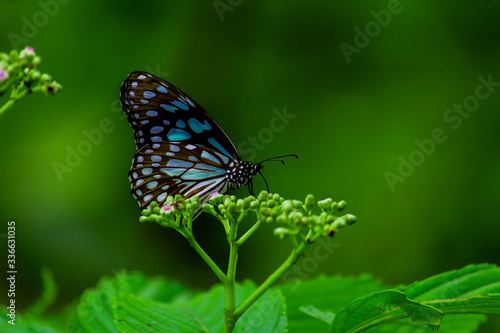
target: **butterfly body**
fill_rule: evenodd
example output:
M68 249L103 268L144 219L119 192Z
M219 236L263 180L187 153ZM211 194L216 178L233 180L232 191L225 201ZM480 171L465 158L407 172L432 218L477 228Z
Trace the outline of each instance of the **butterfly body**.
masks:
M179 194L186 198L198 195L202 203L207 202L212 192L224 193L230 189L237 189L245 185L251 186L252 177L262 172L262 164L242 161L234 145L222 129L209 114L188 96L171 84L151 74L144 72L131 72L122 85L120 95L121 105L133 129L137 149L129 176L133 194L142 209L148 208L153 201L163 204L168 196Z

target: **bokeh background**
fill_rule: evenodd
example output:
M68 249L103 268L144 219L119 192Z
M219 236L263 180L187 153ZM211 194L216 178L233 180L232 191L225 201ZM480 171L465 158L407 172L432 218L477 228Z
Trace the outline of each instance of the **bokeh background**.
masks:
M135 149L132 131L118 104L119 86L130 71L145 70L162 77L181 88L206 109L228 133L244 159L260 160L283 154L298 153L300 160L265 164L265 175L272 190L287 198L303 199L308 194L348 201L347 211L358 216L358 223L336 235L331 257L313 266L301 267L304 277L326 274L358 275L365 272L396 286L473 263L500 263L500 226L497 208L500 200L499 108L500 88L497 83L466 117L447 111L457 104L472 103L481 77L500 83L499 1L464 2L402 1L339 2L315 1L123 1L119 2L50 0L46 6L34 1L3 1L0 5L0 52L32 46L43 59L41 71L50 73L65 89L52 98L37 94L26 97L0 117L0 233L5 237L7 221L14 220L17 227L18 307L26 307L40 294L40 268L51 267L60 288L60 306L78 297L84 289L94 286L102 275L110 275L122 269L142 271L150 275L163 274L197 288L207 288L218 281L180 235L159 226L139 224L139 207L131 195L127 175ZM241 250L238 277L262 281L288 255L289 244L272 236L272 227L266 226ZM201 242L221 264L226 261L227 249L221 226L210 216L201 216L194 225ZM99 130L100 123L107 118L113 126L80 162L58 177L53 162L68 166L67 154L87 140L85 131ZM447 139L421 160L415 140L429 140L437 127L442 129ZM401 160L411 157L419 164L390 186L386 173L398 176ZM273 118L286 109L289 117L280 130L272 129ZM256 191L266 187L260 178L255 179ZM484 332L492 332L495 321L482 328ZM247 196L246 187L233 194ZM250 136L258 138L253 149ZM453 114L453 122L444 119Z

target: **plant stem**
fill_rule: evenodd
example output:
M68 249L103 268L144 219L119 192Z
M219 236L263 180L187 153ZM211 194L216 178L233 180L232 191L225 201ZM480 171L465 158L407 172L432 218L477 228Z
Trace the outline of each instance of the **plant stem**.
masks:
M260 219L248 230L247 230L245 234L241 236L237 242L237 245L240 246L259 228L262 223L262 219Z
M10 99L1 107L0 108L0 115L13 105L15 103L15 99Z
M231 226L230 231L228 235L228 240L230 248L230 252L227 273L226 283L223 283L225 292L225 314L224 333L229 333L233 331L236 319L233 314L235 310L236 306L235 301L235 288L236 270L238 254L238 250L239 246L236 241L237 235L237 230L238 224L235 220L231 221Z
M217 265L208 255L197 242L194 238L194 236L190 233L186 234L182 233L184 236L195 250L203 259L216 275L222 284L226 284L227 279L225 274L222 271Z
M233 321L236 322L243 313L270 288L283 276L286 271L287 271L299 260L309 243L303 241L298 248L294 248L289 256L283 264L277 269L255 290L250 297L243 302L233 313Z

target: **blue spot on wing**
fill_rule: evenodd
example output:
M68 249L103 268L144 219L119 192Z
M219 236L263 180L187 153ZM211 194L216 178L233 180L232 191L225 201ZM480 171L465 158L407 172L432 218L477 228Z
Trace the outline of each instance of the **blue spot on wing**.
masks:
M174 112L178 110L179 109L171 105L167 104L160 104L161 107L165 110L170 112Z
M207 152L208 151L203 150L202 155L201 153L201 157L209 160L214 162L214 163L218 164L220 163L214 156Z
M194 169L190 169L182 175L182 179L189 180L196 180L208 178L213 177L219 177L225 174L225 170L219 169L221 171L214 171L210 172L206 171L202 171Z
M189 139L191 136L188 132L184 130L178 129L172 128L174 129L171 129L167 135L167 136L170 141L181 141Z
M193 163L181 160L172 159L168 161L167 166L170 167L177 167L188 168L192 166L193 164Z
M156 96L156 94L154 92L150 91L144 91L143 95L144 95L145 98L150 99Z
M219 172L224 173L225 171L225 170L220 168L209 165L202 163L197 163L194 167L200 170L210 170Z
M186 126L185 122L182 120L178 120L176 124L177 126L177 127L181 128L185 128Z
M188 120L188 123L191 129L196 133L200 133L205 130L211 130L212 128L210 124L209 124L206 119L204 124L201 123L201 122L194 118L192 118Z
M208 141L211 144L221 152L232 159L233 158L231 154L229 154L227 150L220 145L218 141L213 138L209 138Z
M172 101L172 104L177 107L181 109L186 111L190 109L189 108L186 104L179 100L174 100L176 101Z
M167 94L168 92L166 88L162 86L158 86L157 88L157 92L158 91L162 93Z

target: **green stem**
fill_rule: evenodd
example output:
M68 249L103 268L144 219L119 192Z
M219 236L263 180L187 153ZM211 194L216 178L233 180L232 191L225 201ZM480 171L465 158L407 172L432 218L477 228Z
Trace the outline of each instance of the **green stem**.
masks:
M238 254L238 250L239 246L236 241L237 235L237 231L238 223L231 221L231 226L230 231L228 236L228 240L230 247L230 252L228 266L226 283L224 283L225 295L225 314L224 333L229 333L233 331L236 320L233 314L235 310L236 306L235 299L235 288L236 270Z
M0 108L0 115L4 112L14 104L16 100L14 99L10 99L1 107Z
M277 269L254 291L250 297L243 302L233 313L233 321L236 322L243 313L270 288L297 262L299 260L309 243L303 241L298 248L294 248L289 256L283 264Z
M237 242L237 245L240 246L259 228L262 223L262 219L259 219L245 234L241 236Z
M0 106L0 115L6 111L9 108L18 100L25 96L29 91L24 84L24 82L21 83L21 84L14 88L13 88L11 93L10 98L1 108Z
M227 280L226 276L222 271L217 265L208 255L197 242L194 238L194 236L190 233L182 233L187 240L194 249L202 258L212 270L218 278L222 284L225 284Z

